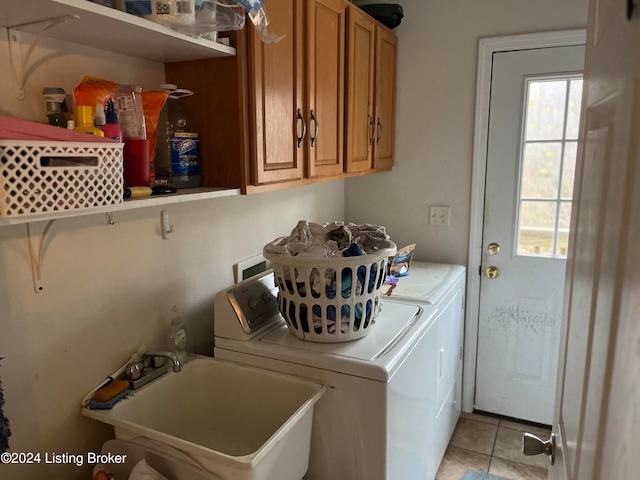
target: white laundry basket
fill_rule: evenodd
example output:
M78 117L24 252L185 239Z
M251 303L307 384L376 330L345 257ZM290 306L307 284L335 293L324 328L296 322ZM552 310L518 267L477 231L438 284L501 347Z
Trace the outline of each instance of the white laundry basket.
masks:
M381 308L381 291L386 275L387 258L396 255L397 247L392 241L386 240L376 252L361 256L320 258L293 256L272 253L267 251L279 243L281 239L277 239L264 247L263 255L272 262L275 281L279 291L278 299L279 309L285 320L290 331L303 340L326 343L333 343L349 341L363 337L370 331Z

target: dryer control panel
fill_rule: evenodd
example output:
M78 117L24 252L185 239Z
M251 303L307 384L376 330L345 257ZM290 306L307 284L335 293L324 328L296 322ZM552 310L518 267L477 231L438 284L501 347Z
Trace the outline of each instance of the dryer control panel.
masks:
M267 325L272 324L275 320L280 321L278 307L276 298L277 290L274 284L273 274L259 277L254 277L238 284L227 291L227 297L237 316L241 326L245 333L250 334L254 333L261 329Z

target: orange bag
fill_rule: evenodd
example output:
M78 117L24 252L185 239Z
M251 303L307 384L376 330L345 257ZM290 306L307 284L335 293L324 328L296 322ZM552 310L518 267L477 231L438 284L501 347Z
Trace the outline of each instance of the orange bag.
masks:
M155 171L154 167L156 136L159 117L169 92L164 90L142 90L142 96L143 108L146 125L146 134L150 144L150 180L152 183L155 179ZM107 102L113 99L113 93L118 84L111 81L90 76L85 76L80 83L74 90L74 97L76 105L86 105L94 107L99 103L106 107Z

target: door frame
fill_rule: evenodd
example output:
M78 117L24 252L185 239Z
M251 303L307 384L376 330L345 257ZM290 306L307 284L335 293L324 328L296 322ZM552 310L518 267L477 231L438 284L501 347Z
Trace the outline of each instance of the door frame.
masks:
M480 283L480 270L482 259L482 243L484 212L485 183L487 158L490 94L493 65L493 54L499 52L553 47L586 45L586 29L559 31L487 38L479 41L474 128L469 240L465 331L463 375L462 411L469 413L473 411L475 400L476 363L479 319Z

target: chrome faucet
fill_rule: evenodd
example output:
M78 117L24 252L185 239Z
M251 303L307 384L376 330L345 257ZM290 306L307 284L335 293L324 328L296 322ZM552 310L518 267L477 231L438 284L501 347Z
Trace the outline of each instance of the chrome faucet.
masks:
M153 357L161 357L168 358L172 362L173 366L173 372L181 372L182 365L180 361L174 353L165 351L149 351L144 354L143 358L148 357L153 360Z

